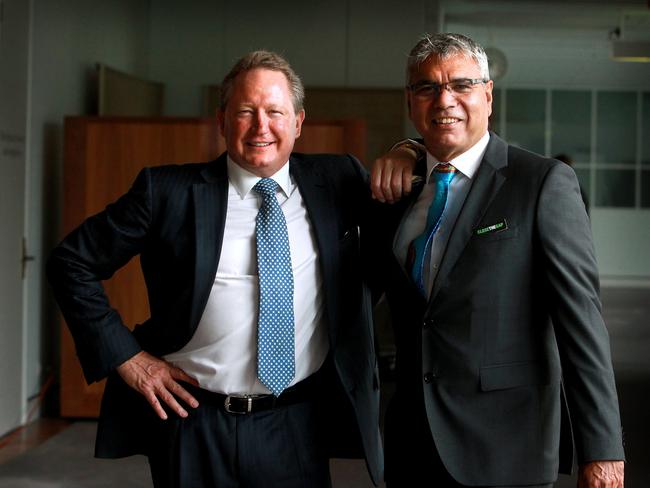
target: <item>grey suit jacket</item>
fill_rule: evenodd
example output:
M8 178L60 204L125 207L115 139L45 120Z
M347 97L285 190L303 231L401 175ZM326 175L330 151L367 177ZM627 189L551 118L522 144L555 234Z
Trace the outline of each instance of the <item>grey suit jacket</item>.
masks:
M562 392L563 383L579 462L623 458L620 420L607 331L602 319L597 270L589 224L574 172L568 165L510 146L493 133L466 200L453 229L428 301L421 297L392 251L392 242L399 221L417 193L397 207L387 209L377 239L384 254L377 259L388 264L382 277L391 309L397 345L397 396L422 391L431 433L444 465L455 479L466 485L517 485L549 483L555 480L560 466L572 466L571 429Z
M130 191L100 213L88 219L56 247L48 263L48 276L63 314L71 331L86 379L91 382L110 376L102 402L96 449L98 457L119 457L136 453L147 453L156 436L160 422L144 398L127 386L113 371L120 364L141 350L160 356L179 349L190 340L203 313L217 269L226 216L228 185L226 154L211 163L166 166L145 169L138 176ZM323 396L332 402L330 451L332 455L365 455L371 476L377 483L381 475L383 460L379 435L379 396L369 294L363 281L359 249L359 232L368 198L367 175L357 161L349 156L292 154L290 161L290 172L299 187L315 232L323 281L333 374L331 389ZM151 312L150 318L131 332L108 302L101 283L134 256L139 254L146 283Z

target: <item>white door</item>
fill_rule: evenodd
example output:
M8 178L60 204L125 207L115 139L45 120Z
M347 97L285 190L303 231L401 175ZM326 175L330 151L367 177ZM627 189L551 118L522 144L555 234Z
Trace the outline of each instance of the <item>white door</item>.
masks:
M0 435L20 425L24 419L26 401L24 391L23 293L22 264L25 211L25 174L26 160L25 156L29 22L29 6L31 2L20 0L0 0L0 110Z

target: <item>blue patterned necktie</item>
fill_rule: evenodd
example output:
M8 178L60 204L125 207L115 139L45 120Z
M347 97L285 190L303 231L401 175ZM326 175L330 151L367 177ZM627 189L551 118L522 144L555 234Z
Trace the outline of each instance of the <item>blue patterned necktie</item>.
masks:
M440 224L441 217L445 208L447 200L449 185L456 173L456 168L450 164L444 163L439 163L434 169L430 179L435 185L435 193L434 198L428 210L426 226L424 232L415 238L409 246L406 265L411 277L423 296L428 296L423 283L424 275L423 268L426 257L429 255L434 235Z
M259 285L258 352L257 374L259 379L275 396L279 396L292 380L295 374L294 318L293 301L293 293L294 287L287 227L285 217L278 203L276 196L277 183L271 178L262 178L253 188L263 199L256 221L256 238Z

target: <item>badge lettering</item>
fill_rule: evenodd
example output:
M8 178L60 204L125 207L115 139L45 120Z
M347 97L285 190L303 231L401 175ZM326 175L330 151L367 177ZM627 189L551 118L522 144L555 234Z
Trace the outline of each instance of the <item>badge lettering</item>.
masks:
M483 235L487 233L496 232L502 231L508 228L506 219L496 223L476 230L476 235Z

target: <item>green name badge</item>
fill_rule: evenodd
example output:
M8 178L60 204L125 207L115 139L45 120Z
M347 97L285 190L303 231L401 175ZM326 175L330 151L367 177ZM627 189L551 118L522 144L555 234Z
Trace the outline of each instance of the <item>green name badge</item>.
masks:
M489 233L495 232L499 232L507 229L508 227L507 222L504 218L503 220L494 224L484 227L480 228L475 231L476 235L483 235Z

